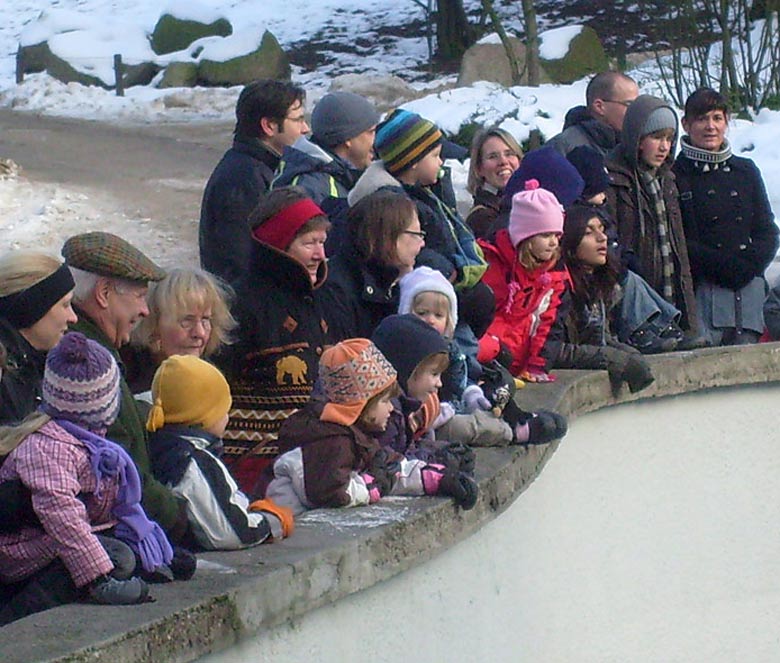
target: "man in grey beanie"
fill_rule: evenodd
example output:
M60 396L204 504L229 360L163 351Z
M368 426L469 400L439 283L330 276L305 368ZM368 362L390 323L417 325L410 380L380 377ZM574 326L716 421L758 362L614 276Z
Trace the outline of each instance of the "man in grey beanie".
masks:
M285 148L273 188L289 185L301 186L319 205L327 198L345 198L362 172L373 160L373 145L376 126L380 115L368 100L351 92L340 91L327 94L316 104L311 119L312 139L301 138L292 146Z

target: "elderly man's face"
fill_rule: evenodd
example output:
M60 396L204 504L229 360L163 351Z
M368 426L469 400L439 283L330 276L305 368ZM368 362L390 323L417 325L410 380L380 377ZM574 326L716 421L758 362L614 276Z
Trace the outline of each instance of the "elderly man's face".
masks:
M111 329L104 329L116 348L120 348L129 342L131 333L136 324L149 313L146 297L148 289L147 284L127 282L119 280L111 280L107 294L106 321Z

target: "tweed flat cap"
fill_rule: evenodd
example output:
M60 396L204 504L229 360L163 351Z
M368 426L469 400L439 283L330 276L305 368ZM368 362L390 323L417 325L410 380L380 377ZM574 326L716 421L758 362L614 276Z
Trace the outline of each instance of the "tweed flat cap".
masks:
M103 276L119 278L139 282L158 281L165 277L165 272L138 249L123 239L110 233L97 231L72 236L64 244L62 254L68 266Z

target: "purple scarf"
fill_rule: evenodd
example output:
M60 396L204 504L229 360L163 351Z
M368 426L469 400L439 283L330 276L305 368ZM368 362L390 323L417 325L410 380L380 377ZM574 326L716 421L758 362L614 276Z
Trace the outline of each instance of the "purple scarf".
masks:
M116 443L95 434L67 420L55 419L55 423L84 444L90 454L91 465L99 485L94 493L99 496L100 483L103 478L118 478L119 488L112 512L119 522L115 528L115 536L130 546L139 557L145 570L151 572L160 566L171 562L173 554L171 546L164 532L157 523L148 518L141 505L141 483L135 464L124 449Z

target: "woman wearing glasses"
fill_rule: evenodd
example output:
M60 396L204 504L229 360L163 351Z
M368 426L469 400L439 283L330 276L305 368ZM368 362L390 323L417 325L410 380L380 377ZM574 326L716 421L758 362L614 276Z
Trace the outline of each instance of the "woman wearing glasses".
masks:
M417 256L425 245L425 234L421 229L415 203L399 188L382 188L360 199L349 211L347 218L347 245L342 247L338 255L329 262L329 278L319 293L328 327L334 341L357 337L370 338L375 328L383 318L397 312L399 302L398 283L400 278L414 269Z
M203 358L212 357L228 340L230 332L236 325L229 311L229 289L217 278L199 268L175 268L168 271L164 279L151 284L147 296L149 315L141 320L133 332L131 343L120 351L125 367L127 381L135 395L151 390L151 382L158 365L172 355L192 355Z
M507 131L498 127L493 127L476 133L472 141L471 147L467 189L473 196L473 206L465 221L478 239L486 239L499 211L504 188L511 176L518 168L522 159L523 153L515 138Z

